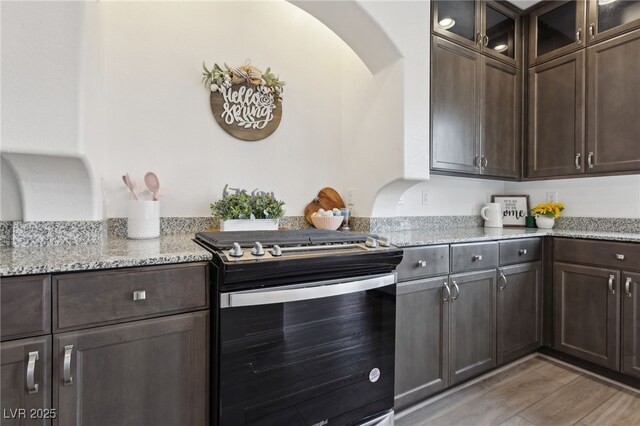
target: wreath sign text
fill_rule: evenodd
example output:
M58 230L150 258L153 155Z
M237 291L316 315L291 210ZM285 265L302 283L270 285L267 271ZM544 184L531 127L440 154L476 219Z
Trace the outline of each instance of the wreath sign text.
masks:
M239 139L249 141L256 141L266 138L276 130L280 123L282 115L282 94L285 83L273 74L269 68L263 73L255 67L247 63L243 66L232 68L224 63L224 68L216 64L209 71L203 63L203 83L211 89L210 101L212 112L217 122L226 132Z

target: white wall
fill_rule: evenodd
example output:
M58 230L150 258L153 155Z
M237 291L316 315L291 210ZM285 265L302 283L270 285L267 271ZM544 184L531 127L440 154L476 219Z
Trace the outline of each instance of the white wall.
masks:
M2 88L2 135L0 148L4 151L13 151L33 153L77 153L79 148L78 132L80 91L79 84L81 77L79 62L80 43L84 16L84 2L1 2L2 54L1 84Z
M518 183L508 182L505 186L505 192L513 194L529 194L531 206L546 202L547 192L557 192L559 201L566 205L563 215L573 217L605 217L628 218L640 218L640 175L631 175L627 176L597 177L587 178L524 182Z
M370 79L370 73L356 55L334 34L319 22L291 4L283 2L146 2L142 3L100 3L104 55L102 60L107 69L105 77L106 153L90 159L98 174L105 178L107 191L107 217L124 216L127 197L119 178L125 170L140 180L145 171L154 170L169 193L162 200L161 214L167 216L208 215L209 203L219 198L224 185L271 190L287 202L287 215L299 215L323 186L343 187L343 158L341 154L343 117L342 93L350 90L350 82ZM264 71L268 65L286 81L281 125L271 137L259 142L244 142L231 137L216 124L209 106L209 92L200 83L202 60L211 66L215 63L243 64L247 58ZM84 141L89 148L92 137Z
M492 195L505 193L505 183L500 181L453 177L437 176L432 175L429 181L419 183L406 190L402 195L401 202L396 206L396 216L429 216L452 215L479 215L480 208L489 201ZM423 192L426 192L426 205L423 201Z

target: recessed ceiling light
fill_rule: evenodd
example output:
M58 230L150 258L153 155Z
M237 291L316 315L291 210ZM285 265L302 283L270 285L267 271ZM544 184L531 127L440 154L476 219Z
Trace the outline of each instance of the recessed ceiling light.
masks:
M455 20L451 18L444 18L438 22L438 25L443 29L448 29L452 28L455 24Z
M494 50L501 53L502 52L506 51L508 48L508 46L504 44L499 44L494 47Z
M606 5L614 2L617 0L598 0L598 4L601 5Z

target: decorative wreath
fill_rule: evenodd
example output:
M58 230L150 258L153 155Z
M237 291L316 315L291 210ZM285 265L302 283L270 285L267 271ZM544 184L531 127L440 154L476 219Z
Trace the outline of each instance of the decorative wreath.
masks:
M264 73L248 61L244 65L232 68L225 63L223 64L224 68L220 67L216 62L209 71L203 61L203 84L209 87L212 92L218 92L222 93L233 85L247 83L255 86L259 93L275 95L277 100L282 100L283 87L286 83L278 78L268 67Z

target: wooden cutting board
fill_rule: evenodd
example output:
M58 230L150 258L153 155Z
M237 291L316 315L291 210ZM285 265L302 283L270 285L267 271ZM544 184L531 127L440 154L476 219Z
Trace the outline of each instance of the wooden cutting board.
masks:
M306 206L304 212L305 218L309 224L312 224L311 215L316 212L321 208L325 210L331 210L334 208L345 208L345 204L339 193L334 189L330 187L326 187L320 190L316 198Z

